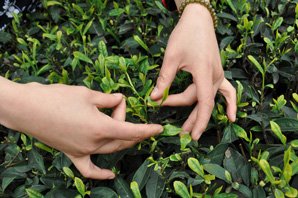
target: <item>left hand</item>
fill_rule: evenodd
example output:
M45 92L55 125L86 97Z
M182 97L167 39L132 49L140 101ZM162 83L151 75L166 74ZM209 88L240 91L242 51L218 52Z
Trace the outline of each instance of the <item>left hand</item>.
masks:
M165 106L180 106L191 105L197 102L196 106L182 127L184 131L192 132L192 139L198 140L206 128L214 106L214 99L218 89L224 96L227 103L227 115L230 121L235 121L236 117L236 92L234 88L224 77L224 73L222 68L220 55L212 20L210 13L205 7L199 4L189 4L185 9L178 23L172 33L169 39L162 67L158 78L156 87L151 94L152 100L160 100L165 89L170 86L175 77L177 71L182 70L186 71L192 74L193 78L193 83L182 93L168 96L167 100L162 104Z

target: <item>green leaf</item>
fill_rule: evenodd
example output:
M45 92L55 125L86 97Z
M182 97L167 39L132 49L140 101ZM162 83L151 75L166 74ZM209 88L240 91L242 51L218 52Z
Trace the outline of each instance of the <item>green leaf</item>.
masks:
M264 70L261 65L253 56L249 55L248 54L248 58L251 63L253 63L253 64L258 70L262 75L266 75L265 74Z
M190 133L185 133L181 135L180 136L180 148L181 150L185 150L186 147L192 140Z
M74 57L80 60L88 63L93 64L92 60L87 56L84 54L78 51L74 51L76 52L73 52Z
M214 195L214 197L212 198L238 198L238 195L231 193L222 193Z
M224 168L217 164L204 164L203 166L204 170L211 174L216 176L216 177L225 181L228 182L228 180L226 178L226 173L224 172L228 171L224 169Z
M142 190L145 185L146 184L153 169L151 168L153 167L149 167L147 166L151 163L147 160L144 161L144 162L138 169L135 173L133 177L133 181L136 181L138 184L140 190Z
M27 194L29 198L43 198L44 196L39 192L31 188L27 188L26 191Z
M185 184L179 181L175 181L174 184L174 189L177 194L182 198L191 198L191 197L186 186L185 185Z
M68 167L63 167L63 171L69 178L74 179L74 174L72 170Z
M270 125L271 129L275 135L279 138L281 142L285 145L287 140L286 138L282 133L280 128L278 124L273 121L270 121Z
M292 147L297 148L298 148L298 139L291 141L290 143Z
M107 198L119 198L116 192L111 189L107 187L94 187L96 188L92 188L91 191L90 197L93 198L102 198L100 197Z
M46 7L48 7L56 5L63 5L58 1L46 1Z
M184 130L181 128L179 128L173 125L169 124L168 124L164 126L164 128L163 132L159 135L164 136L174 136L178 134Z
M244 139L248 142L250 142L249 137L248 139L247 134L246 132L243 128L236 124L232 124L232 128L236 135L237 136Z
M46 174L46 171L44 163L44 159L35 149L31 149L28 154L28 157L30 166L34 167L35 168L44 174Z
M74 178L74 183L77 190L83 197L85 194L86 188L85 190L85 185L81 179L77 177Z
M283 21L283 17L280 17L276 20L275 20L271 28L272 30L273 31L274 31L281 26L281 25Z
M120 177L116 177L116 179L114 181L115 188L118 194L121 198L132 198L134 197L131 190L130 189L128 184L125 180Z
M98 44L98 48L99 54L103 56L103 57L107 57L108 55L108 53L106 45L104 41L102 39Z
M275 190L274 188L274 194L275 198L284 198L284 193L280 190L276 188Z
M227 143L231 143L238 139L238 137L237 137L235 132L234 132L231 124L230 124L226 127L225 127L223 136L221 142L222 144Z
M274 176L273 175L269 164L267 160L262 159L259 161L259 165L267 177L268 179L271 183L272 184L274 184L275 180Z
M286 195L288 197L294 198L295 196L295 198L298 197L298 190L292 187L290 187L286 188L285 196Z
M198 160L192 157L189 157L187 161L188 165L191 169L192 170L198 174L199 176L204 177L204 172L203 167L199 162Z
M132 181L130 185L130 189L132 190L134 197L135 198L142 198L139 188L138 183L134 181Z
M1 189L3 193L5 190L9 185L10 184L13 182L16 177L12 176L14 177L3 177L2 180L2 189Z
M160 176L159 174L158 174L154 171L152 171L149 179L146 185L146 193L147 197L153 198L157 198L161 197L162 194L164 190L165 184L163 180Z
M297 133L298 131L298 119L292 118L277 118L279 119L275 119L274 122L279 125L280 129L284 132L292 132Z
M149 52L149 49L145 42L137 35L134 35L133 37L136 42L144 49L148 52Z
M169 87L167 87L164 91L163 93L162 100L161 104L166 100L169 94Z

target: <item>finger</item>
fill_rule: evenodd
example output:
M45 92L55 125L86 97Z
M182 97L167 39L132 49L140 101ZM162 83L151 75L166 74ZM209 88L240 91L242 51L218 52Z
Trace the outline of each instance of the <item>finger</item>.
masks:
M162 103L162 106L189 106L193 104L197 101L196 88L195 84L194 83L190 85L189 85L185 91L181 93L177 94L173 94L168 96L166 100Z
M206 128L210 119L211 115L214 105L214 98L215 94L213 88L212 78L207 78L203 80L205 81L201 81L201 79L195 79L197 90L198 105L197 116L196 122L192 131L192 137L194 140L198 140Z
M130 148L131 147L135 145L139 141L134 141L116 140L110 140L110 141L103 145L98 149L96 151L97 154L106 154L115 152L120 151L124 149Z
M112 108L116 106L121 103L122 99L123 99L123 95L119 93L112 94L108 94L96 91L92 91L93 95L93 103L99 108Z
M121 102L115 107L113 112L111 116L113 118L116 120L121 121L125 121L126 115L126 102L124 98L123 98Z
M225 97L227 104L227 115L230 121L233 122L236 120L237 105L236 92L235 88L233 87L229 81L225 78L221 84L219 88L219 92Z
M121 122L113 120L111 121L113 122L108 125L110 127L109 130L110 132L105 134L105 138L114 139L126 140L133 141L140 141L145 139L159 134L163 131L163 127L161 125L155 124L135 124L127 122Z
M178 69L178 64L176 60L175 61L176 57L174 57L167 51L166 50L164 60L158 77L156 85L151 94L151 98L152 100L156 100L161 99L166 88L170 88L171 84L174 79Z
M196 106L192 111L188 118L184 123L182 127L183 131L190 132L192 131L196 121L197 115L198 105L196 105Z
M102 180L107 179L111 179L115 178L115 174L110 170L106 169L102 169L93 164L93 163L90 158L90 156L76 157L69 155L67 155L76 167L78 170L84 177L94 179Z

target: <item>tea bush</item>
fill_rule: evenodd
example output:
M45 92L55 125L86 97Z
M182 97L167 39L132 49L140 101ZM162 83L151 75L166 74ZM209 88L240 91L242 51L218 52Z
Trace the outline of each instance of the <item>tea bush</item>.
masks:
M127 106L127 120L133 122L152 123L160 123L164 125L164 131L160 136L151 138L130 149L109 155L93 155L93 162L101 167L111 168L118 174L114 181L99 181L86 179L81 176L65 155L26 135L1 127L0 166L1 178L0 197L147 197L151 198L164 197L257 197L298 197L298 55L298 0L281 0L277 1L263 0L225 0L212 2L219 18L219 24L216 31L226 78L230 80L237 89L237 121L230 124L225 114L225 100L217 95L216 104L207 130L198 142L192 141L188 133L179 137L180 127L192 108L170 108L160 107L150 100L149 95L157 78L168 38L178 19L177 13L170 13L162 7L160 1L141 1L65 0L57 1L43 0L41 8L35 13L15 16L11 24L5 31L0 32L0 73L7 78L20 83L36 81L44 84L61 83L73 85L81 85L108 93L121 92L126 96ZM191 81L190 74L182 72L177 75L169 93L177 93L184 89ZM165 91L164 98L169 94Z

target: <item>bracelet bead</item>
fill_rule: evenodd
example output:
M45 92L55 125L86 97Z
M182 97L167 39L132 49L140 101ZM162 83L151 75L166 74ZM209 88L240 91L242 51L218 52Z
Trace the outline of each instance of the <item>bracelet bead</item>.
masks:
M210 13L213 21L214 27L215 28L217 27L217 23L218 23L217 17L215 11L212 7L212 5L208 2L210 1L204 0L187 0L183 1L179 8L179 11L178 9L180 16L181 16L186 6L190 4L196 3L201 5L205 7Z

